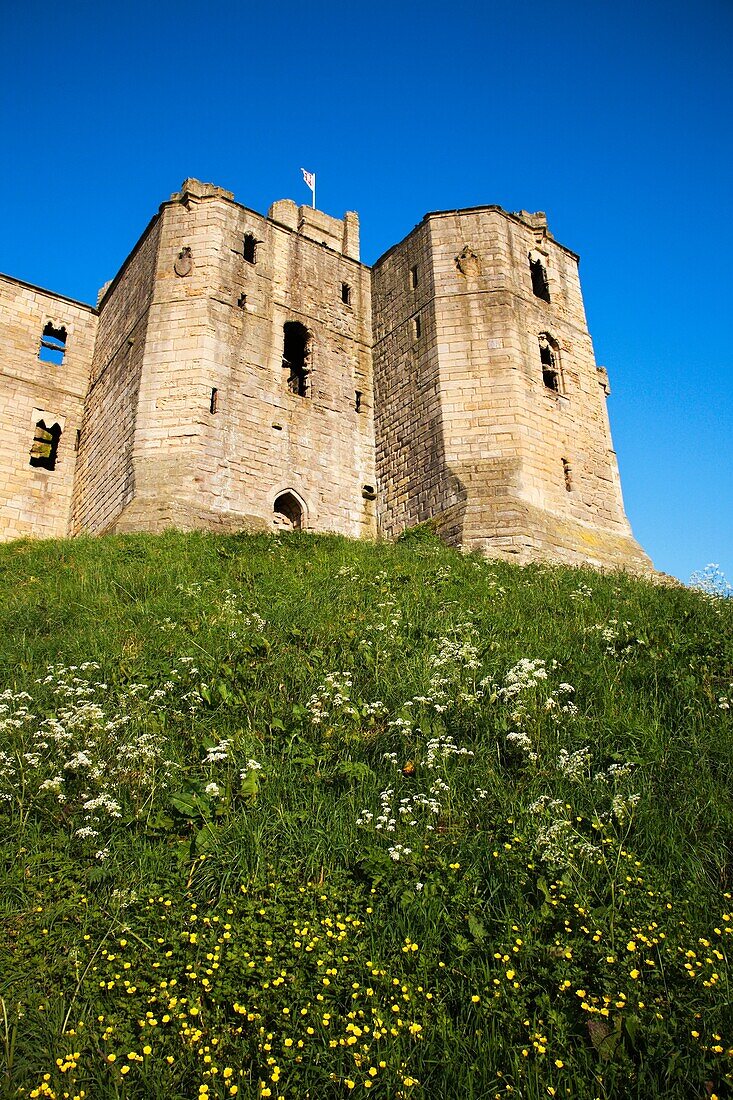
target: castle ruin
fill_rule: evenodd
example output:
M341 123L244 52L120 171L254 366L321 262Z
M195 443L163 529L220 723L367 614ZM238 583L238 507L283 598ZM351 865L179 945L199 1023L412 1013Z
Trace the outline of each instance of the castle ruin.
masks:
M391 537L426 520L451 544L522 562L539 558L648 571L652 564L633 538L626 518L606 408L608 374L596 366L579 284L577 256L550 235L544 214L508 213L496 205L431 213L370 268L359 261L359 222L353 211L340 220L288 200L275 202L266 217L247 209L221 188L189 178L153 218L114 279L103 288L96 308L0 275L0 539L179 529L239 530L304 529L364 538Z

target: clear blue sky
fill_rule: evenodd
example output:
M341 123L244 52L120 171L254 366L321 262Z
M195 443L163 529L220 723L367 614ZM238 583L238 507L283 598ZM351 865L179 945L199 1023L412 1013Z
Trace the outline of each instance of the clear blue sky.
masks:
M370 263L431 210L497 202L508 209L546 210L554 236L581 255L581 279L598 362L609 369L613 391L609 408L628 514L636 535L658 567L684 579L712 560L733 578L733 340L733 255L728 224L733 196L733 3L729 0L572 0L463 3L313 0L309 3L139 2L2 0L0 124L5 184L0 271L93 303L99 286L115 272L157 207L189 175L233 189L239 202L263 212L279 196L308 202L299 167L317 171L319 207L335 215L358 209L362 225L362 258Z

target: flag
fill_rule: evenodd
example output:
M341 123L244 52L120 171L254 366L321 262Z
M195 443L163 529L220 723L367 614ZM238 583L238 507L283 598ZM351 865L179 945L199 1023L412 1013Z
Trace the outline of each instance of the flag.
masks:
M312 190L310 191L315 192L315 174L307 171L303 168L300 168L306 185Z

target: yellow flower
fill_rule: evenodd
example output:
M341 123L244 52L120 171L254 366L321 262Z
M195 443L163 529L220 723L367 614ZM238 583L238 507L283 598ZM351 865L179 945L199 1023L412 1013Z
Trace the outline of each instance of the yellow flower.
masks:
M630 971L630 977L635 980L639 977L639 973L641 973L635 968Z
M124 1075L128 1074L130 1071L130 1067L126 1065L121 1068L121 1074Z
M564 1067L564 1063L561 1058L560 1060L559 1058L555 1060L555 1064L557 1068L562 1068Z
M480 996L474 994L471 998L472 1003L476 1004L480 1002Z
M513 980L515 976L515 971L510 969L506 971L506 976L509 981Z

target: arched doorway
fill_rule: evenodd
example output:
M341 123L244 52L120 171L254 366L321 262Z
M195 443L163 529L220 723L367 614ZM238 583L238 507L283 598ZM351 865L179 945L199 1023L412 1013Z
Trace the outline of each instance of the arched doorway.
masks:
M304 525L305 508L303 503L292 491L286 491L276 497L273 507L273 524L276 529L283 531L291 531L302 530Z

